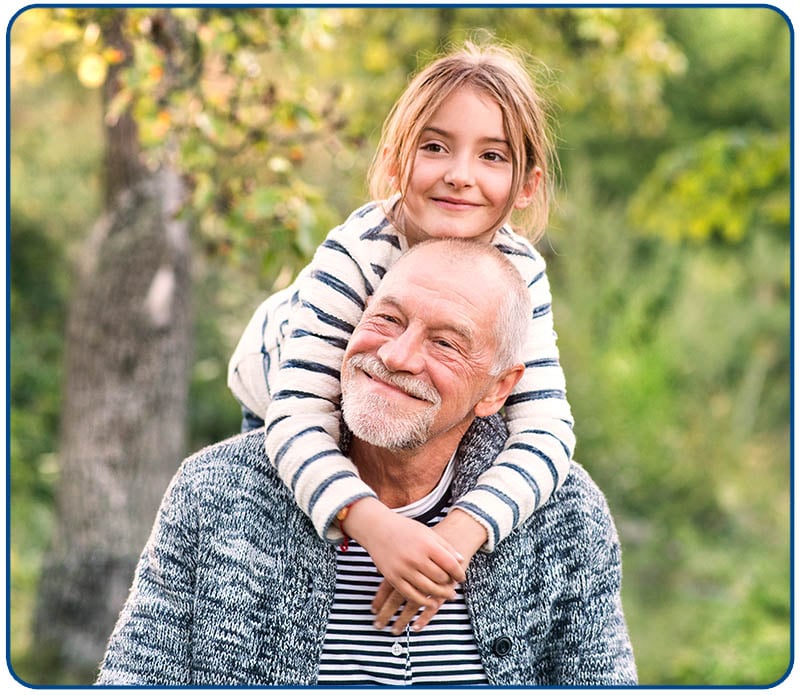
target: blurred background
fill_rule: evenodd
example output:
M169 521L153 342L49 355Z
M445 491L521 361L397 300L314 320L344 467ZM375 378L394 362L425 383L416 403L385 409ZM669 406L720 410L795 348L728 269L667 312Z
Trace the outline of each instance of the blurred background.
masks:
M606 493L623 541L624 600L642 685L767 685L782 679L790 664L791 211L790 160L792 30L784 16L769 7L443 8L31 8L16 17L8 35L10 83L10 438L9 666L17 678L32 685L90 684L168 480L185 454L239 431L240 409L226 388L226 363L251 312L264 297L289 282L330 228L366 199L365 176L382 121L412 72L448 42L481 32L530 51L542 94L549 100L561 165L551 223L538 246L547 258L561 355L578 437L577 456Z

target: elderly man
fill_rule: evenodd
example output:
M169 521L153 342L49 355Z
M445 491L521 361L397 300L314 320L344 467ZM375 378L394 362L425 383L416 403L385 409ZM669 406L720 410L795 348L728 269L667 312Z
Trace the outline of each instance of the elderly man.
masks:
M614 525L602 493L577 463L550 503L488 554L478 553L467 568L466 580L421 632L406 625L417 606L405 607L397 624L406 629L389 631L376 628L370 602L381 579L356 538L336 548L320 539L264 455L263 432L257 431L211 446L185 461L168 489L101 667L97 684L321 685L374 684L617 685L636 683L636 671L620 601L620 549ZM524 369L515 360L530 312L523 282L504 256L489 246L451 240L418 244L389 270L349 341L342 370L342 412L351 437L344 444L359 473L379 496L358 501L347 512L367 519L380 502L408 517L407 522L431 525L444 518L451 503L469 489L502 448L507 433L498 412ZM458 538L458 515L450 514L444 536L477 548L484 539ZM390 600L377 621L382 626L399 602ZM340 521L346 535L348 517Z

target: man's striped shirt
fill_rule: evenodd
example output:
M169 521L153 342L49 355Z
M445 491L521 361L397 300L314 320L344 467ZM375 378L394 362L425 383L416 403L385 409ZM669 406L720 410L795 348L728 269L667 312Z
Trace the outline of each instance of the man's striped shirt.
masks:
M338 550L336 588L323 648L318 685L471 685L488 684L475 643L463 592L459 586L455 599L444 603L428 625L417 633L408 626L400 636L393 635L388 627L380 631L373 627L374 616L369 608L382 579L370 557L360 545L352 541L346 551ZM432 526L444 517L449 507L452 461L439 486L421 501L406 508L394 510Z

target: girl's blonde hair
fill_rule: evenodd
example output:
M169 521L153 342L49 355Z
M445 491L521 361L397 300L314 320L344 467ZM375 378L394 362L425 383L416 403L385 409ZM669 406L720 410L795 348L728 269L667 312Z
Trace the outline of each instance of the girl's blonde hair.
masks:
M527 232L534 240L543 233L549 213L551 177L557 164L555 150L550 137L546 108L534 85L524 57L519 51L496 44L482 45L467 41L463 46L433 61L415 75L387 116L368 177L370 195L375 199L385 199L400 191L401 206L411 176L416 148L422 131L442 103L455 91L462 88L472 88L494 100L501 110L505 131L511 148L513 171L511 194L502 215L497 221L498 226L513 210L514 202L536 166L542 170L542 178L533 200L526 210L528 227Z

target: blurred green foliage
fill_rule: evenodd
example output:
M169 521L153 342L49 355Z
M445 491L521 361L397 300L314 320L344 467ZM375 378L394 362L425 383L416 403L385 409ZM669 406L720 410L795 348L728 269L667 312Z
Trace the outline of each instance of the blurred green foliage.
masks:
M119 56L102 47L100 27L110 8L31 8L17 18L11 32L10 310L11 663L36 663L28 625L41 555L49 534L57 459L64 318L81 245L100 212L102 121L131 106L152 161L168 158L189 175L193 196L184 213L194 222L195 360L192 378L191 449L237 432L240 414L225 386L227 360L251 311L271 289L285 285L332 226L365 198L364 178L383 118L412 70L443 44L482 28L535 54L542 91L552 101L563 173L550 228L540 247L548 258L559 343L576 422L579 458L607 494L622 537L625 569L624 601L643 685L768 685L779 680L790 665L791 381L790 29L782 15L766 7L648 8L441 8L135 8L126 17L134 56L121 97L102 115L96 86ZM44 672L38 681L58 683L58 675Z
M654 170L632 200L631 213L633 220L641 229L671 239L706 240L717 237L726 242L740 242L754 226L781 236L790 224L789 188L790 176L787 154L790 146L788 133L771 133L740 131L715 131L705 137L670 151L657 160Z

